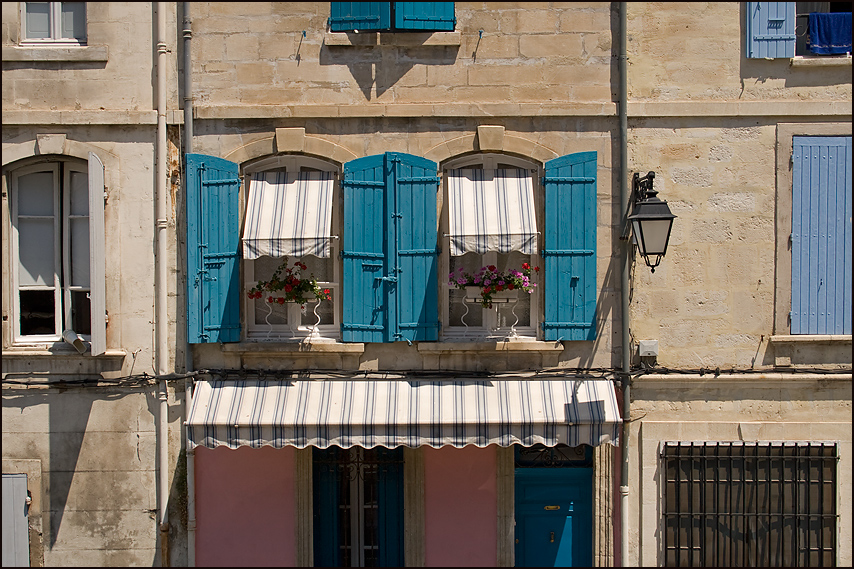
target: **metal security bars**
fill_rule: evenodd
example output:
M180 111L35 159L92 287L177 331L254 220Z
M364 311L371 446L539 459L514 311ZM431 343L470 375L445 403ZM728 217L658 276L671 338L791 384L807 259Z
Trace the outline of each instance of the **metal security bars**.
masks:
M713 566L824 567L836 565L837 500L836 495L837 446L831 443L764 443L667 442L662 451L664 482L663 522L665 566Z

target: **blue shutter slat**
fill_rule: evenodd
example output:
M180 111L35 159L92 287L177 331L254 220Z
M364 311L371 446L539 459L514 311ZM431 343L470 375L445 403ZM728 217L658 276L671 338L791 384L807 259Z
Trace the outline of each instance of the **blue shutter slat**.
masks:
M454 31L456 22L454 2L395 2L395 28L400 29L430 31Z
M544 339L548 341L567 340L594 340L596 332L596 243L597 221L596 186L597 152L584 152L560 157L546 163L544 183L545 190L544 273L545 318L543 323Z
M391 2L331 2L329 24L330 30L334 32L382 30L388 30L391 25Z
M851 334L851 275L852 271L851 250L851 214L852 208L851 137L793 137L792 253L792 287L791 334Z
M388 229L386 210L386 179L384 155L375 155L354 160L345 164L342 185L344 200L344 234L342 244L343 270L343 283L342 340L346 342L385 342L387 327L387 310L383 280L389 273L384 244Z
M186 154L187 225L188 335L189 343L235 342L240 340L239 242L239 168L237 164L215 157L198 154Z
M390 288L389 306L394 308L397 326L392 340L429 341L438 341L438 265L436 199L439 181L436 162L408 154L390 153L387 158L393 166L390 170L394 174L396 238L389 241L397 244L392 259L398 279L396 286Z
M795 2L747 2L746 29L746 49L748 58L791 58L795 56L795 21L796 15Z

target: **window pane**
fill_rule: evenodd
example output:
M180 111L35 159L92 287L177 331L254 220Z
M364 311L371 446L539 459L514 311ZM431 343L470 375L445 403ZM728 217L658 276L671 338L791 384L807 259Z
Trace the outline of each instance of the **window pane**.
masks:
M70 229L69 234L71 242L69 247L71 255L70 263L71 267L71 286L90 287L89 272L89 264L90 260L89 249L89 221L88 217L70 218Z
M518 322L514 325L519 326L530 326L531 298L531 294L520 292L518 296L518 300L515 304L511 303L507 305L498 305L499 317L499 326L506 327L512 326L518 316ZM520 252L511 252L504 254L499 252L497 262L499 271L505 273L512 269L521 271L523 263L530 263L531 257ZM536 274L532 273L532 282L537 282Z
M71 320L70 327L78 334L91 334L91 306L88 292L84 291L71 291Z
M299 260L308 268L300 273L303 278L314 275L318 282L332 282L333 275L332 258L320 258L312 255L308 255Z
M38 291L20 291L20 326L22 335L56 334L55 321L55 299L53 290L40 290Z
M449 326L483 326L483 307L479 304L473 303L469 304L464 302L465 291L454 287L449 290ZM475 253L467 253L461 256L451 256L449 260L450 274L456 274L469 273L474 274L483 266L482 256Z
M288 323L287 313L290 303L281 304L267 302L267 296L254 300L254 312L255 324L264 325L284 325Z
M46 2L26 2L26 12L25 33L26 39L43 39L50 38L50 3Z
M19 261L19 285L41 285L54 286L55 263L54 258L54 219L18 219L18 226L19 241L18 245Z
M18 216L54 216L54 174L50 172L36 172L18 177L18 191L16 195L18 202Z
M61 32L62 38L67 39L73 38L81 41L86 39L86 21L85 2L62 2L61 27Z
M326 325L330 325L334 324L333 314L334 308L334 290L329 289L333 300L324 300L319 303L308 303L301 311L301 323L303 326ZM321 321L318 324L318 315Z
M70 215L88 216L89 209L88 196L88 173L71 171L70 176L71 191L70 196Z

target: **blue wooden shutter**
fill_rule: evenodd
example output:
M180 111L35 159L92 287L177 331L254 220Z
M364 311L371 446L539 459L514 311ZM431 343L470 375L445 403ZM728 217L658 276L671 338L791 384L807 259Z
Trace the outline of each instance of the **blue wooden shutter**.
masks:
M438 264L436 198L439 181L436 162L408 154L390 153L387 158L391 165L392 183L388 185L394 188L394 206L391 217L394 223L395 236L389 238L389 243L397 245L393 251L389 251L390 259L397 281L396 285L388 288L389 298L390 322L396 322L396 328L391 340L428 341L438 341Z
M378 534L379 560L378 567L404 567L404 555L403 544L404 530L403 469L403 448L388 449L381 447L375 447L379 464L377 496L378 500Z
M454 2L395 2L395 29L402 30L443 31L454 31L456 22Z
M342 245L343 273L342 293L343 297L342 328L342 341L347 342L387 342L387 306L385 290L389 284L390 268L386 261L385 244L391 224L386 213L386 168L384 155L375 155L354 160L345 164L342 185L344 201L344 232Z
M852 302L852 137L793 137L792 249L792 297L791 334L851 334Z
M197 154L186 154L187 231L188 341L192 343L235 342L240 340L239 241L239 169L237 164L219 158Z
M391 25L390 2L331 2L329 24L330 30L334 32L353 31L388 30Z
M596 196L597 152L582 152L553 159L546 163L544 183L545 193L545 248L543 252L545 271L544 294L545 298L544 339L548 341L567 340L594 340L596 332L596 297L597 293L596 260L597 209Z
M339 473L337 464L341 454L349 451L336 448L313 449L313 522L314 544L314 566L321 567L338 567L341 562L341 555L339 529L339 502L340 498L339 487Z
M795 21L796 15L795 2L748 2L746 20L746 49L748 58L791 58L795 56Z

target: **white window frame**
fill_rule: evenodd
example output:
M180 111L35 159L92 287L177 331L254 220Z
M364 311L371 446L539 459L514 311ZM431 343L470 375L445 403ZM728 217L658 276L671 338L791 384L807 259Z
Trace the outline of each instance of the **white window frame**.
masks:
M441 228L440 289L439 299L443 341L535 341L541 336L540 325L542 321L541 302L542 270L535 281L538 285L530 295L530 320L527 326L517 325L513 335L514 316L512 312L513 303L501 304L495 303L492 309L487 309L477 304L470 304L468 314L478 310L483 310L482 325L454 326L450 325L450 304L451 290L457 290L447 284L451 265L450 252L448 197L448 170L471 168L495 169L510 167L528 170L532 177L534 192L534 205L539 234L537 240L537 254L531 255L527 262L532 266L544 266L539 253L542 247L541 229L543 225L541 180L543 175L542 166L532 160L496 153L478 153L450 160L442 165L443 177ZM497 264L498 252L487 252L482 257L482 266Z
M64 330L71 329L71 296L73 292L86 292L90 301L90 334L74 332L84 340L91 343L90 351L93 356L103 354L106 350L105 265L104 217L103 213L104 179L103 165L96 155L89 153L89 161L68 158L43 160L16 168L6 173L11 190L10 211L10 254L12 333L12 345L39 345L52 344L64 346L62 335ZM20 177L37 172L50 172L53 178L54 273L53 284L20 286L19 263L18 197ZM71 255L70 222L75 216L70 215L71 172L87 174L88 179L89 287L70 285ZM20 290L54 290L54 334L21 334Z
M21 24L21 43L27 45L42 45L46 44L55 45L86 45L88 36L88 3L83 2L84 8L84 37L80 38L68 37L63 37L62 26L62 6L63 2L46 2L49 6L49 30L50 36L46 38L31 38L27 37L27 4L33 4L29 2L20 2Z
M244 167L243 174L245 192L241 192L243 219L245 224L246 201L251 183L252 175L258 172L277 170L298 171L304 168L325 171L334 173L331 243L328 261L331 265L332 281L317 282L321 287L330 289L333 298L332 305L333 324L314 325L314 304L310 303L303 308L295 303L286 303L288 324L255 323L255 313L256 303L266 301L262 299L249 299L246 292L256 284L258 280L255 275L255 260L244 259L242 268L244 285L242 294L244 305L246 339L252 341L282 341L311 339L311 341L334 342L340 338L341 315L341 265L339 261L340 245L340 230L341 194L339 186L340 168L334 164L321 159L298 155L280 155L260 160ZM289 266L303 258L288 257ZM307 316L303 324L303 314Z

